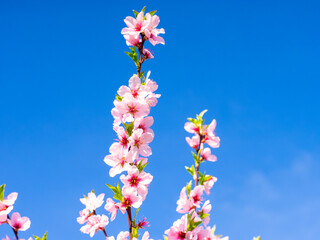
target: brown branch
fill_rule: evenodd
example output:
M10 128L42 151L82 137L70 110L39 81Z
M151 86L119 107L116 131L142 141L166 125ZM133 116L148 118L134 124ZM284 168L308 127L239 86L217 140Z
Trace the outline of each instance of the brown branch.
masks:
M199 173L200 163L202 162L203 158L199 156L199 162L195 162L196 172L196 176L194 180L195 180L195 186L197 186L199 182ZM202 141L204 137L204 135L200 134L198 134L200 139L200 143L197 149L196 150L198 156L200 153Z
M131 207L129 207L125 210L127 210L128 222L129 228L129 232L130 236L129 234L130 240L134 239L133 238L132 233L132 226L133 228L132 224L133 226L131 211Z

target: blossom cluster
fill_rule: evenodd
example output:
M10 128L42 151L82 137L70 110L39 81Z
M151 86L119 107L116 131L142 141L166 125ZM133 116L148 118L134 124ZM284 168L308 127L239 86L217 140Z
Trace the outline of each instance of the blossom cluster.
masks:
M148 40L154 46L157 44L166 44L163 38L158 35L160 34L164 34L165 30L162 28L159 29L157 28L160 22L159 16L153 14L157 11L148 12L144 16L145 8L139 13L135 12L136 18L129 16L125 18L124 22L126 23L127 27L123 28L121 32L124 36L127 46L137 46L144 41ZM144 50L147 51L149 50Z
M10 213L11 213L14 207L15 201L17 200L18 194L17 192L10 193L7 197L4 197L4 191L5 185L1 185L0 188L0 225L4 224L8 224L12 229L16 237L16 238L13 239L19 239L18 237L18 232L27 230L30 228L31 222L29 218L27 217L21 217L20 213L16 212L13 212L10 218ZM2 240L9 240L11 239L7 236ZM31 236L28 240L32 240Z
M127 45L132 46L131 53L127 53L132 59L137 67L137 73L130 78L127 86L121 86L118 90L111 113L114 119L113 124L113 129L116 133L118 139L109 147L109 154L104 158L104 162L110 166L109 174L111 178L121 173L120 180L123 186L118 183L113 186L108 184L106 185L114 192L114 197L106 199L105 209L110 215L110 221L114 221L119 211L124 214L128 215L129 232L120 232L116 240L135 239L139 238L138 229L144 229L148 224L145 218L138 221L132 218L131 209L136 208L136 216L139 208L145 199L148 193L148 188L153 178L151 174L144 171L144 169L148 163L148 157L153 153L149 145L154 140L154 133L151 127L154 121L153 117L149 115L151 108L155 106L158 102L160 95L155 93L158 88L157 83L150 79L150 70L144 77L144 72L141 72L141 66L145 60L153 58L152 53L143 46L147 40L153 45L160 43L164 44L163 38L157 35L164 33L164 29L156 29L160 21L158 16L154 15L155 11L145 14L145 8L139 13L134 11L136 18L128 17L124 20L127 26L121 32L126 40ZM105 228L109 223L109 218L105 215L98 215L96 211L103 203L104 194L96 196L94 192L90 192L89 194L80 200L86 207L80 213L80 217L76 218L79 224L86 224L80 228L81 232L88 234L93 237L97 231L102 231L105 235L106 239L111 239L114 237L108 237ZM149 239L149 234L146 230L142 237L143 240Z
M113 128L117 135L118 139L110 146L109 150L110 154L106 156L104 160L106 164L110 166L109 175L113 177L124 172L120 177L123 186L121 190L119 184L114 187L110 185L109 186L115 194L114 199L120 201L116 202L111 198L107 198L105 208L111 215L111 222L115 219L119 209L124 214L130 208L139 208L146 197L148 192L148 187L154 177L149 173L145 173L144 168L148 162L148 158L152 153L149 143L154 139L154 131L150 128L153 124L153 117L148 116L151 108L156 105L157 99L161 95L153 93L158 89L157 83L150 79L150 71L143 82L135 75L130 78L128 86L120 86L117 97L114 102L114 107L111 112L114 119L114 124ZM92 191L86 197L79 200L86 206L80 213L80 217L77 218L78 223L82 224L87 223L80 230L84 233L88 234L92 237L98 230L105 231L105 227L109 222L107 215L97 215L95 210L103 204L104 194L97 196ZM136 227L141 228L147 225L147 221L141 221ZM147 239L146 234L144 239Z
M204 124L203 114L207 111L202 111L195 119L191 118L187 119L189 120L185 125L185 130L190 133L194 134L193 138L187 137L186 140L189 145L195 152L193 152L193 156L195 164L190 167L186 167L186 170L192 175L194 182L194 186L192 189L192 180L181 190L179 199L177 202L176 212L185 214L180 219L174 222L172 227L165 231L168 240L178 240L183 239L196 240L219 239L227 240L228 237L221 238L214 234L215 227L212 228L208 226L210 219L210 213L212 206L209 200L204 201L204 193L209 195L212 187L217 180L217 178L206 174L201 174L199 167L202 162L213 162L217 160L216 156L211 153L211 148L218 148L220 144L220 138L216 136L214 132L216 125L216 121L214 120L208 125Z

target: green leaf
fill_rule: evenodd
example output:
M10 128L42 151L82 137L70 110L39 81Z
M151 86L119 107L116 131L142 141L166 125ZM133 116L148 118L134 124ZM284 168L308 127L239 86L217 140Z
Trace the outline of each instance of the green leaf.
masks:
M144 15L146 7L145 5L141 11L143 12Z
M133 10L135 17L137 17L139 13L137 11Z
M195 169L193 164L190 168L186 166L185 165L186 170L192 175L193 178L195 175Z
M258 237L254 237L253 240L261 240L261 237L259 235Z
M200 162L199 161L199 159L198 155L193 152L192 153L193 157L196 163Z
M134 125L134 122L129 123L131 124L123 123L123 125L124 125L129 136L129 138L132 134L133 129Z
M135 47L129 47L131 51L132 52L125 52L134 62L137 67L139 65L139 61L137 52Z
M137 166L138 169L140 173L142 172L144 168L148 165L149 162L148 162L144 164L141 163L144 161L140 161L138 165Z
M204 110L197 116L200 117L202 119L204 114L209 110Z
M42 236L44 237L40 238L34 235L35 240L47 240L47 232Z
M4 184L0 186L0 201L3 201L4 197L5 184Z
M188 184L187 182L186 188L188 195L190 195L192 183L192 179Z
M168 240L168 237L164 235L163 234L164 240Z
M119 187L119 183L114 186L107 184L106 184L114 193L114 194L113 198L117 200L122 201L123 199L123 198L120 186Z
M132 225L135 225L136 219L138 213L140 208L139 207L136 211L134 218L134 224Z
M132 234L134 238L138 238L139 237L138 230L140 228L136 227L133 227L132 230Z
M151 11L148 13L152 16L158 11L156 10L152 11Z
M120 96L116 94L116 95L115 99L120 102L122 101L123 97Z
M187 118L189 121L195 125L199 124L197 123L199 122L195 119L191 118Z
M201 219L203 219L211 215L209 214L203 213L203 211L201 211L200 216Z

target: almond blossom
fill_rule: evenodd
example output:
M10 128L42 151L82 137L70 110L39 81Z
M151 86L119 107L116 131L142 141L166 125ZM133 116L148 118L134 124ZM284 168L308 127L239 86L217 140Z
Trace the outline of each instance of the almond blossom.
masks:
M115 218L117 214L119 208L117 204L110 198L108 198L106 203L105 208L111 215L111 220L112 222Z
M142 203L142 199L141 197L137 195L137 191L133 188L129 188L124 186L122 190L123 199L119 205L119 208L122 213L125 213L126 209L130 207L138 208L140 207Z
M93 211L100 207L103 204L104 200L103 201L105 194L101 194L97 196L93 192L89 192L87 197L83 198L80 199L81 203L85 205L88 210Z
M152 141L154 137L153 134L152 134L148 132L144 133L142 129L137 129L135 130L134 130L130 139L130 144L132 148L132 151L145 157L147 157L151 155L152 153L152 151L148 144Z
M126 231L122 231L118 234L117 239L118 240L128 240L129 234L130 233Z
M217 157L215 155L211 154L211 149L209 148L205 148L201 151L201 155L204 160L213 162L217 161Z
M7 215L12 211L13 207L14 204L17 198L18 194L19 193L14 192L10 194L5 198L4 197L3 201L0 201L0 222L1 222L1 219L5 218L1 216Z
M19 213L17 212L16 212L12 214L11 219L9 219L7 220L9 225L17 232L18 231L25 231L30 228L31 222L29 218L27 217L21 217Z
M127 171L127 176L123 175L120 176L120 179L125 186L126 187L132 188L136 189L137 193L141 196L143 201L145 199L148 192L148 187L154 177L150 174L143 171L140 172L138 168L135 166L131 166Z
M88 218L88 220L87 224L82 227L81 227L80 231L86 234L89 234L92 238L98 230L104 230L105 226L108 225L109 221L107 216L105 215L93 215Z
M129 167L129 163L132 163L134 160L134 152L121 149L121 150L113 152L112 154L106 156L104 160L104 162L108 165L112 167L109 171L110 176L113 177L118 174L124 171Z

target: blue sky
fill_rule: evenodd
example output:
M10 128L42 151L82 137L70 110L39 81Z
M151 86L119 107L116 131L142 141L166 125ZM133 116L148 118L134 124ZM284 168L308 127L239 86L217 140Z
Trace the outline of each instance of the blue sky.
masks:
M166 29L166 46L150 47L156 57L143 66L159 84L159 92L162 96L157 107L153 109L155 140L151 145L153 152L147 170L155 177L141 212L151 223L149 230L153 238L160 239L163 233L180 215L175 212L179 191L189 178L183 167L192 163L191 152L184 139L187 134L182 127L187 118L208 108L207 119L215 118L218 123L216 133L221 137L221 147L215 151L219 162L205 165L207 172L219 177L210 199L213 204L211 223L217 225L217 232L237 240L251 239L255 235L261 234L265 240L295 239L315 239L320 233L320 173L319 152L320 134L320 98L319 93L320 67L319 1L188 1L97 1L47 0L43 1L1 1L0 6L0 162L1 168L0 183L7 183L7 192L18 191L19 197L14 209L32 220L31 229L21 235L26 238L32 234L40 235L47 231L49 239L90 239L79 231L80 226L75 220L82 207L79 198L91 190L112 195L104 183L114 183L117 179L108 178L108 167L102 162L115 136L110 112L115 93L119 87L127 82L136 69L124 52L128 49L120 32L124 25L123 18L146 5L151 10L157 9L161 20L160 26ZM127 230L126 216L119 216L118 220L109 225L109 232L114 235L122 230ZM5 226L0 226L0 237L12 232ZM104 239L100 233L95 239Z

